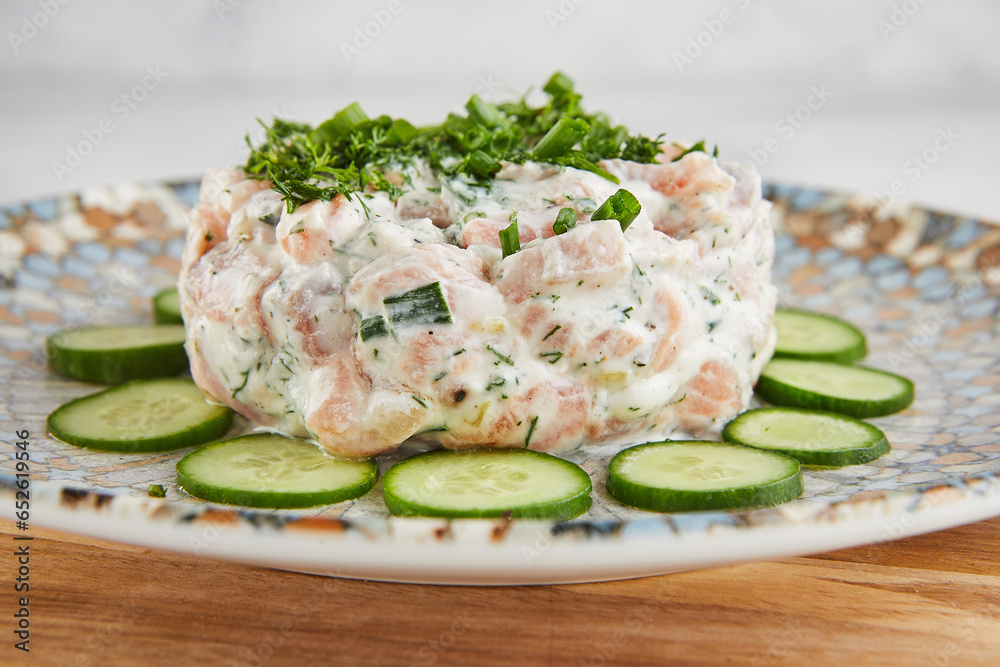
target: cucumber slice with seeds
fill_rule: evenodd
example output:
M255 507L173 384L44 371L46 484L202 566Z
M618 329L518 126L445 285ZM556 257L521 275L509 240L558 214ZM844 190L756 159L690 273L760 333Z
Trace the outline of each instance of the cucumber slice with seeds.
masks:
M637 508L661 512L674 512L750 508L776 505L797 498L803 491L799 461L783 454L731 444L703 441L663 441L634 446L617 453L609 463L607 489L611 496L623 503Z
M54 334L47 339L48 362L56 372L74 379L106 384L116 384L135 379L174 376L188 369L188 362L183 345L185 337L184 327L176 325L100 326L69 329Z
M778 309L775 315L775 324L777 328L777 345L774 356L781 357L819 360L849 363L865 358L867 352L866 340L862 332L849 323L831 316L793 309Z
M378 476L378 469L374 459L349 459L332 456L316 444L276 434L253 434L215 443L191 452L177 463L178 482L182 489L193 496L214 502L252 507L275 508L298 508L336 503L361 496L373 488Z
M47 421L48 430L54 437L73 445L95 449L133 453L169 450L198 445L223 436L231 425L232 413L228 407L209 404L196 384L186 378L132 381L64 404L51 414Z
M181 314L179 300L179 295L176 287L172 287L159 292L152 297L154 316L154 321L158 324L183 324L183 320Z
M898 375L858 365L847 365L829 362L777 358L771 361L764 369L757 383L756 392L761 398L775 405L832 411L860 418L876 417L891 414L909 406L913 402L914 390L912 382Z
M591 482L587 473L573 463L548 454L526 449L498 449L494 450L436 450L416 455L393 465L382 479L386 505L392 514L406 516L458 517L514 517L565 520L578 516L591 507Z
M890 446L884 433L873 425L845 415L821 411L777 407L747 411L728 423L721 434L726 441L757 448L778 451L797 459L803 465L835 467L862 464L877 459L890 451Z

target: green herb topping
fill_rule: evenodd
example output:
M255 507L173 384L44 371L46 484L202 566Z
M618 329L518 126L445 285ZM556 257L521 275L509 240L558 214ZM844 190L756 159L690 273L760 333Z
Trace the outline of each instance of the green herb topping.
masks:
M385 320L381 314L374 317L363 319L360 326L359 333L362 340L366 341L370 339L388 335L388 329Z
M614 219L619 221L623 232L625 231L641 210L641 205L632 193L623 189L619 189L596 209L592 215L592 220Z
M383 301L389 316L389 321L393 323L423 324L452 323L449 307L441 289L440 282L434 282L399 295L386 298Z
M619 159L645 163L654 162L662 144L662 135L654 139L631 133L623 126L613 125L603 113L586 114L571 80L558 72L542 88L549 98L543 106L531 106L523 96L519 101L491 104L474 94L466 105L467 116L451 113L442 124L418 129L407 121L383 115L372 119L354 102L317 127L276 118L266 130L264 141L255 147L247 136L250 154L243 170L252 178L271 180L273 188L283 196L288 212L311 200L330 200L339 195L360 199L361 192L384 191L395 201L404 191L397 177L389 181L387 172L400 172L419 158L443 175L480 184L495 175L504 161L519 164L533 160L591 171L617 183L617 179L597 166L600 160Z
M562 234L575 227L577 222L577 211L571 208L561 208L553 225L553 232L557 235Z
M521 249L517 221L515 220L506 228L499 231L499 235L502 253L502 259L517 252Z

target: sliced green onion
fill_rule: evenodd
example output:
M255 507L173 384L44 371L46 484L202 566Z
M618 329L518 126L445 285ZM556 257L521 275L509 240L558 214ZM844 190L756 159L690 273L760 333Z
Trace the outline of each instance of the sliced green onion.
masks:
M503 116L497 107L482 100L478 94L474 94L465 105L469 115L469 118L479 125L489 128L493 128L503 123Z
M589 131L589 126L587 122L580 119L563 116L536 144L533 152L534 158L540 161L546 161L550 159L566 155Z
M396 119L393 122L387 137L387 140L391 143L407 143L416 137L419 132L413 125L404 119Z
M363 342L369 339L388 335L388 329L385 320L381 314L374 317L363 319L360 326L359 333Z
M490 178L500 170L501 166L500 162L487 153L481 150L476 150L467 157L467 166L470 172L481 178Z
M560 72L556 72L543 87L543 91L554 97L559 97L573 92L574 85L572 80Z
M578 219L576 210L571 208L561 208L553 225L553 230L556 235L562 234L575 227Z
M517 221L515 220L505 229L499 231L499 235L503 259L517 252L521 249L520 245Z
M623 232L627 229L641 211L641 206L633 194L624 189L620 189L596 209L590 219L595 220L615 219L619 221Z
M334 143L348 134L355 127L369 120L366 114L357 102L353 102L316 128L313 133L313 139L318 143Z
M602 169L592 162L586 159L580 151L573 151L567 156L560 159L560 164L573 167L578 169L592 172L616 184L621 183L619 178Z
M393 323L423 324L452 323L450 311L439 282L435 282L407 292L397 296L387 298L383 300L389 316L389 321Z

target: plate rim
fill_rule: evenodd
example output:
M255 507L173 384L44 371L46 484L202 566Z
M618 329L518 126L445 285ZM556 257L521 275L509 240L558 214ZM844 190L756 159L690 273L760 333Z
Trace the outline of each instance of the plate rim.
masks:
M48 528L168 551L331 576L415 583L466 584L519 584L574 583L638 577L858 546L939 530L1000 515L1000 469L942 483L909 485L897 490L859 493L842 500L808 501L815 513L798 520L780 507L740 512L695 513L707 517L703 530L679 530L668 521L656 516L622 520L576 520L564 524L534 521L415 519L317 520L278 517L263 510L244 509L83 489L58 480L32 479L33 500L31 522ZM481 564L476 567L458 567L446 557L434 568L384 563L370 546L385 552L386 542L420 552L422 561L455 555L456 544L464 556ZM540 536L546 540L543 556L592 557L592 563L568 567L514 568L526 549L536 549ZM765 182L764 197L781 193L784 202L791 196L851 198L860 194L839 193L812 186ZM0 471L0 517L14 521L13 498L17 483L13 472ZM181 201L178 191L198 184L199 178L127 183L133 186L167 188ZM78 190L0 206L4 213L20 205L24 209L39 201L81 196ZM911 210L990 225L997 223L909 204ZM200 549L179 549L177 541L203 540L207 526L219 534ZM710 522L710 515L736 516L733 526ZM745 547L734 556L713 549L734 543ZM329 549L349 567L330 568ZM353 558L344 560L343 547L355 551ZM511 527L513 523L536 530L532 533ZM649 550L635 556L637 542ZM959 272L948 266L948 276L953 280ZM286 555L272 551L277 543ZM867 515L850 516L867 508ZM938 499L921 507L927 498Z

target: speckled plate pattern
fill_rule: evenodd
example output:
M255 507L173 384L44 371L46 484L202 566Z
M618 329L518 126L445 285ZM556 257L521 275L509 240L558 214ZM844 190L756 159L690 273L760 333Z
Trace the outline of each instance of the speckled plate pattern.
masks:
M175 283L188 208L197 195L197 182L107 187L0 208L0 475L0 516L15 519L15 433L27 430L31 487L30 526L40 525L162 549L333 576L432 583L553 583L626 578L867 544L877 553L879 542L1000 515L1000 226L903 205L883 209L870 199L786 186L768 186L764 195L775 203L773 218L778 231L775 276L782 305L836 314L853 322L867 333L871 353L864 363L903 374L916 382L917 398L909 410L872 421L885 431L894 449L885 457L864 466L804 470L805 493L799 500L771 509L660 515L624 507L608 497L604 489L607 448L594 447L568 455L592 475L594 506L586 515L562 525L534 521L402 519L388 517L378 487L358 500L310 510L282 511L247 510L204 503L177 490L174 464L187 450L162 454L124 455L80 449L56 441L45 433L45 418L58 405L101 388L59 377L45 367L45 336L72 325L151 322L150 296ZM149 484L164 484L166 499L149 498ZM251 425L238 418L232 433L247 432ZM383 471L399 455L380 461Z

